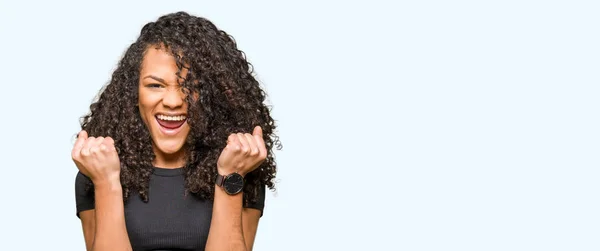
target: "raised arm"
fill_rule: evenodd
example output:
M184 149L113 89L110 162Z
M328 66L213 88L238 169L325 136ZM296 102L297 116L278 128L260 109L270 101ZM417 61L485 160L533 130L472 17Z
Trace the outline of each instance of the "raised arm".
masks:
M120 182L120 162L114 145L114 141L109 137L105 138L101 137L96 138L88 136L86 132L82 131L79 135L72 152L72 157L80 172L91 179L94 185L95 203L95 210L88 210L81 213L80 216L82 223L87 250L99 251L110 250L112 251L132 250L127 233L124 216L123 194Z
M243 209L243 193L239 193L232 195L225 192L222 187L215 185L212 219L206 247L206 251L248 251L252 250L260 216L260 211L255 209ZM255 169L263 162L267 155L267 151L263 139L262 131L260 127L255 127L252 135L239 133L230 135L226 146L221 155L217 164L219 175L228 175L232 173L238 173L242 176Z
M94 184L95 188L95 200L96 204L95 215L95 234L93 246L93 251L115 250L132 250L126 228L124 213L123 195L120 181L115 181L98 184Z

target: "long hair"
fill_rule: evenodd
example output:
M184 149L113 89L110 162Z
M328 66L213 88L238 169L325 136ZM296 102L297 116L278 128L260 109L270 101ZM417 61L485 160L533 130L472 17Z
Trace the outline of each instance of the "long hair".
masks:
M205 18L193 16L182 11L163 16L143 26L138 38L126 51L112 75L110 82L101 90L96 101L90 105L90 112L81 118L81 127L94 137L113 137L121 163L121 183L124 189L124 200L128 198L132 192L138 192L144 202L148 200L148 187L155 156L149 131L142 120L137 106L139 78L142 60L147 49L153 46L163 48L174 57L178 68L178 77L183 68L188 68L188 73L181 85L186 94L188 104L188 123L191 129L185 143L186 153L185 178L186 190L204 199L212 199L217 160L230 133L249 132L257 125L262 127L268 155L264 162L255 170L246 175L246 185L244 189L244 203L255 202L262 185L274 190L273 180L276 173L276 165L273 154L273 147L281 148L281 144L274 131L276 127L274 119L270 116L270 108L264 103L266 95L255 78L251 64L247 61L244 53L238 49L234 39ZM192 98L191 92L199 94L199 98Z

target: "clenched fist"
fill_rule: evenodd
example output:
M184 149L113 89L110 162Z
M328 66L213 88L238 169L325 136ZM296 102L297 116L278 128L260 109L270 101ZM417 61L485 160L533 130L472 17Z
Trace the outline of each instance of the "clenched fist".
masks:
M252 134L244 133L231 134L228 138L226 147L222 150L217 163L218 172L222 175L226 175L235 172L244 176L258 167L264 161L267 156L267 152L263 138L262 128L257 125L254 129Z
M72 152L72 158L81 173L82 173L91 179L94 184L109 182L120 182L120 161L112 138L108 137L88 137L87 132L83 130L79 133L78 138L74 145Z

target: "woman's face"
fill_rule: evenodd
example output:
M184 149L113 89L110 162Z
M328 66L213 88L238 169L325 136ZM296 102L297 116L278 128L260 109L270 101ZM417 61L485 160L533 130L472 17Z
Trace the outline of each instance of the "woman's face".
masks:
M183 147L190 130L187 120L187 111L188 105L185 99L185 95L180 85L183 79L178 79L176 73L178 69L175 60L172 56L162 49L151 46L146 52L142 62L139 84L139 98L138 103L140 114L150 133L153 143L153 147L156 157L153 164L160 167L179 167L183 165L185 161L183 158ZM187 75L187 69L182 69L181 76L184 77Z

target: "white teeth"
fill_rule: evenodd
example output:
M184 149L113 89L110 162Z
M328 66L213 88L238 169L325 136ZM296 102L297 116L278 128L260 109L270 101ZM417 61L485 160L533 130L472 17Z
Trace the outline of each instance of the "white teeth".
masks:
M170 121L182 121L186 119L186 116L168 116L159 114L158 116L157 114L157 118L161 120Z

